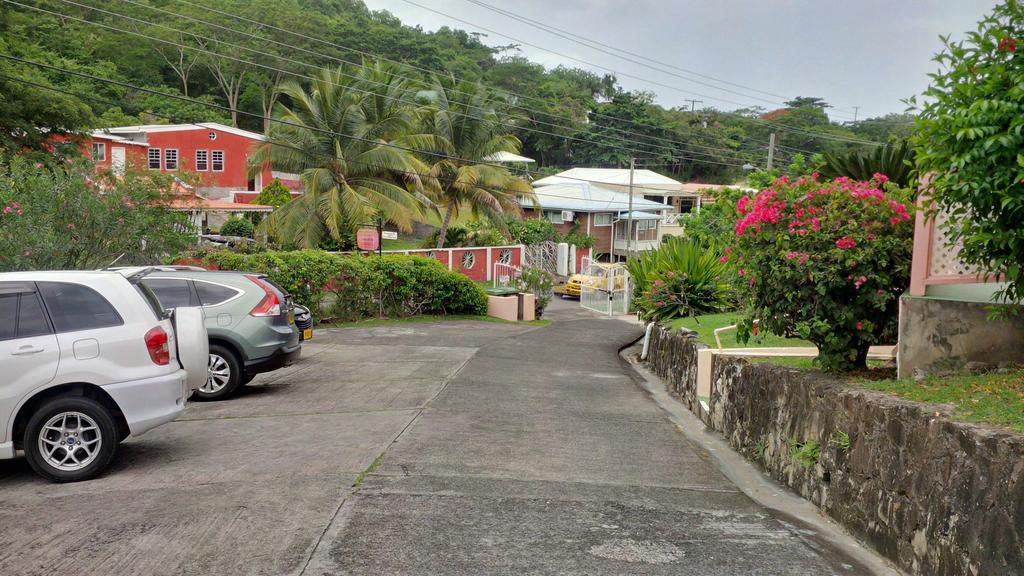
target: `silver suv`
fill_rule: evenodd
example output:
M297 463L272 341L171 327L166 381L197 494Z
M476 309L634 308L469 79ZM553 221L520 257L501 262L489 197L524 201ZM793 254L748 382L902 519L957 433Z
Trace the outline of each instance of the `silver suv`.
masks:
M12 458L22 450L32 468L43 477L59 482L83 480L99 474L112 461L120 441L174 419L184 408L191 391L205 382L207 342L201 310L195 308L179 309L171 319L148 290L138 284L146 269L128 269L117 272L25 272L0 274L0 371L5 375L0 380L0 459Z
M208 380L195 391L199 400L218 400L227 398L259 373L268 372L293 363L301 353L300 331L296 325L292 298L263 274L205 270L189 267L159 267L142 281L158 298L163 307L169 309L185 306L201 306L205 313L209 342Z

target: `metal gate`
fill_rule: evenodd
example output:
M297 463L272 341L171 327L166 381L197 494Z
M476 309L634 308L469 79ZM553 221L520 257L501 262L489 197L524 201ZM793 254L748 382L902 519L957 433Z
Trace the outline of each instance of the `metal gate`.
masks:
M631 300L632 286L629 274L624 265L616 264L590 263L586 268L581 286L580 301L582 307L609 316L629 314L629 305Z
M552 274L556 274L557 262L557 244L552 241L545 241L537 244L527 245L524 248L524 265L534 268L539 268L547 271Z

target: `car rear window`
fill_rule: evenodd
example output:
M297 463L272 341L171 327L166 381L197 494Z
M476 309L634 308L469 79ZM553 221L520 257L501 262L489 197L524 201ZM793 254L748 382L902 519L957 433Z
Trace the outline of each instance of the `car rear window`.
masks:
M19 294L4 294L0 296L0 340L6 340L15 338L16 323Z
M237 295L239 291L233 288L217 284L196 280L194 284L199 297L200 301L203 306L209 306L219 304Z
M61 282L39 282L38 286L57 332L69 332L122 325L123 321L113 306L102 296L94 290L84 285Z
M187 280L183 279L157 278L147 278L141 282L152 290L156 295L160 303L163 308L175 308L180 306L185 307L193 305L192 298L192 292Z

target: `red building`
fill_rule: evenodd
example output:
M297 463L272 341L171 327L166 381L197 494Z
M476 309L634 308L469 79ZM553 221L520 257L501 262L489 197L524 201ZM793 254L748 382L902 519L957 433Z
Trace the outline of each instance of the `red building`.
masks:
M186 171L198 175L200 179L198 190L202 195L212 198L230 198L235 191L258 191L271 182L273 175L268 165L251 179L248 174L248 160L253 150L266 139L263 135L215 123L127 126L106 129L92 133L87 149L101 170L128 163L141 168L166 172Z

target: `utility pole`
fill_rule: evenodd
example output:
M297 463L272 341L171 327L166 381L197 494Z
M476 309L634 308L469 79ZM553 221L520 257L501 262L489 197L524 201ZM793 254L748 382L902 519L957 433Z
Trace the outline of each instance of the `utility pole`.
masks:
M627 248L626 252L627 260L631 257L633 249L633 194L634 182L635 158L630 158L629 186L628 199L627 224Z
M773 166L774 155L774 151L776 139L776 135L774 132L770 134L770 138L768 150L767 165L767 170L772 170Z
M683 100L691 104L691 112L695 112L695 104L698 103L703 103L703 100L685 99Z
M854 117L853 122L855 123L857 122L858 114L860 106L853 106L854 112Z

